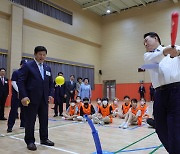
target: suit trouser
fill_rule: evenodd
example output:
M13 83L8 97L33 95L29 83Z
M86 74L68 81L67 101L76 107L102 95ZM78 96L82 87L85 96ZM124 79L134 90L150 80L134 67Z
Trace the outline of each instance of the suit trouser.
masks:
M155 128L155 124L154 119L150 118L149 117L146 121L148 124L154 128Z
M59 114L60 116L63 112L63 105L64 97L60 98L60 100L58 103L56 100L54 108L55 115L58 115L58 111L59 109Z
M143 98L144 98L144 92L140 92L140 99Z
M48 103L45 103L44 99L42 99L41 102L36 102L36 104L35 104L31 102L30 103L28 106L29 107L24 107L25 117L25 137L24 137L26 144L33 143L35 142L34 132L34 128L37 115L38 115L39 121L39 128L40 140L42 140L43 141L48 139Z
M156 131L160 140L166 149L170 154L180 154L180 86L174 86L176 87L172 87L161 90L160 89L156 90L155 95L155 100L153 108L154 112L155 126Z
M2 94L0 98L0 118L3 118L4 117L4 113L5 105L7 97L6 95Z
M153 101L154 101L154 93L150 93L150 100Z
M70 99L73 100L75 95L75 93L74 93L67 95L66 100L66 111L70 105Z
M12 129L15 123L15 121L17 117L18 108L20 107L20 121L21 119L20 127L24 127L25 125L24 113L23 106L21 103L20 99L16 98L18 97L17 94L12 94L11 105L11 107L8 119L8 128L11 128Z

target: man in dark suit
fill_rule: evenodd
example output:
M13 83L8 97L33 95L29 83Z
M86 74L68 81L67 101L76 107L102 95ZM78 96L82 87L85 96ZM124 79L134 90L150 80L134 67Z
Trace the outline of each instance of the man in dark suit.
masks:
M15 123L16 117L17 119L18 108L20 107L21 111L20 109L20 121L21 119L20 126L21 128L24 128L25 123L24 116L23 104L22 106L21 101L19 97L19 92L17 84L18 81L19 71L24 64L26 64L27 60L21 60L20 64L20 68L19 69L14 71L12 74L11 80L12 86L12 93L11 104L11 108L9 114L7 126L8 126L7 130L7 134L8 133L12 132L12 129Z
M70 99L73 100L75 95L76 85L75 81L74 83L75 76L74 75L70 75L70 81L66 81L65 85L66 95L65 94L66 100L66 110L70 105L69 106Z
M61 85L56 85L58 84L54 83L55 87L54 85L54 104L55 102L54 110L55 114L54 117L58 116L58 107L59 109L59 116L62 116L63 110L63 106L65 94L65 84ZM63 76L63 74L64 73L60 72L59 71L58 76Z
M53 83L51 71L50 67L43 63L45 59L47 54L47 50L45 47L41 46L37 46L34 50L34 55L35 57L33 61L29 62L24 65L20 71L18 82L18 86L21 99L21 103L24 105L25 119L25 141L29 150L33 150L33 151L37 149L35 144L34 129L36 118L38 114L40 129L39 128L40 137L40 143L49 146L54 146L54 143L48 139L48 102L52 101L53 91Z
M0 68L0 120L7 120L4 116L4 112L5 104L7 97L9 93L9 87L8 80L5 76L6 72L5 68Z
M145 88L142 82L141 84L138 91L140 94L140 99L143 98L144 98Z

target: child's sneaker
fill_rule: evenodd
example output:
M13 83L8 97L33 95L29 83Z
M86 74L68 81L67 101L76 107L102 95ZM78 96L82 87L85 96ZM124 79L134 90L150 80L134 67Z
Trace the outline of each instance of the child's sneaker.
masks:
M123 127L123 129L127 129L128 127L128 123L125 123Z
M104 121L100 121L99 124L103 126L104 125Z
M62 117L63 120L65 120L65 117Z
M119 124L119 128L122 128L124 126L126 122L123 122L120 126Z
M86 120L85 117L84 119L83 117L82 122L84 122L85 124Z

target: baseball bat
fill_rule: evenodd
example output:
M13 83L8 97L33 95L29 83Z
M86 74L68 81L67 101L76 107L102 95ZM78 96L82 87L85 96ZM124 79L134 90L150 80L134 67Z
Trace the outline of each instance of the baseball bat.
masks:
M174 48L175 46L176 39L177 35L178 21L179 13L177 12L173 12L171 18L171 47Z

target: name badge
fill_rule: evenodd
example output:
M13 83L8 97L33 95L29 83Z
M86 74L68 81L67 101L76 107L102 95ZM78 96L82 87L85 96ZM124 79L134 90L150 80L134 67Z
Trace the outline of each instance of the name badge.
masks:
M9 82L5 81L3 82L7 84Z
M46 70L46 74L47 76L51 76L51 72L47 71Z

